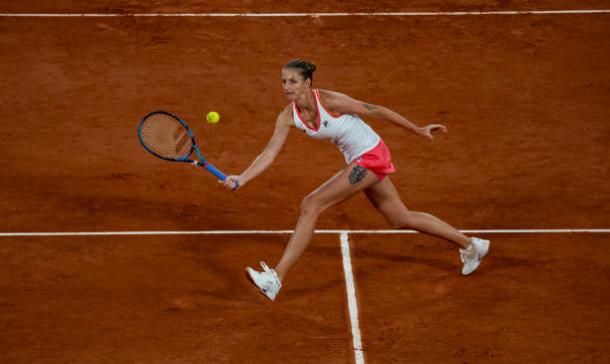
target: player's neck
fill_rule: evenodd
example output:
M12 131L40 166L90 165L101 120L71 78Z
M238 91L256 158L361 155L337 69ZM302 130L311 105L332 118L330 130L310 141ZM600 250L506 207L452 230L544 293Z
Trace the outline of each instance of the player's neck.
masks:
M296 99L296 103L298 108L302 111L304 110L308 111L312 111L316 110L315 102L312 89L310 89L306 91Z

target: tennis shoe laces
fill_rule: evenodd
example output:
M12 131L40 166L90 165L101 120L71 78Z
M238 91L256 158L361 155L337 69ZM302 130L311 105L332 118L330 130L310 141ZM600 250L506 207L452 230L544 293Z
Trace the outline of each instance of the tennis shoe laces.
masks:
M483 258L487 255L490 245L490 241L473 237L470 239L471 243L468 248L464 249L459 249L460 253L460 258L463 264L462 273L464 275L469 275L477 269L481 262Z
M264 271L259 272L249 267L246 268L247 276L259 289L267 298L273 301L278 293L282 285L280 280L275 271L267 266L265 262L261 261L260 264Z

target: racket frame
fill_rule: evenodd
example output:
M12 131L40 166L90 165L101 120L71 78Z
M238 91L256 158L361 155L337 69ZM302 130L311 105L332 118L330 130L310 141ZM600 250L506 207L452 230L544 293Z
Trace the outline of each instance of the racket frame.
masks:
M156 157L168 161L189 163L203 168L216 176L219 180L224 181L226 180L226 175L208 162L203 156L197 144L193 133L186 123L179 117L171 113L160 110L158 111L154 111L147 114L140 120L138 127L138 138L143 147L150 153ZM188 153L181 157L177 158L166 158L156 153L146 145L142 137L142 128L145 122L150 116L155 114L164 114L177 120L186 130L192 142L192 146ZM193 152L194 150L201 161L189 159Z

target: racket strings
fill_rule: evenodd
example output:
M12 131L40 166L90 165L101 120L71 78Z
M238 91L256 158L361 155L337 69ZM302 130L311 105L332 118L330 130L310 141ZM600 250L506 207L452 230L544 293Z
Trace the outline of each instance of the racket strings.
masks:
M186 128L177 120L169 115L163 114L153 114L145 120L142 126L140 135L143 143L155 153L164 158L173 159L183 159L189 156L193 145L191 138Z

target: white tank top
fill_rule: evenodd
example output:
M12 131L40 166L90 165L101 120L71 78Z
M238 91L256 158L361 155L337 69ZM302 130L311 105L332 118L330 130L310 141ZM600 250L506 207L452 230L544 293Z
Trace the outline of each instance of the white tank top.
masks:
M348 164L367 152L375 148L381 139L377 133L360 118L356 115L345 114L341 115L336 115L327 110L321 102L318 89L314 89L313 94L318 116L317 123L319 129L314 129L308 126L303 120L297 107L296 102L292 102L293 112L293 119L296 127L315 139L329 139L331 143L335 144L343 154Z

